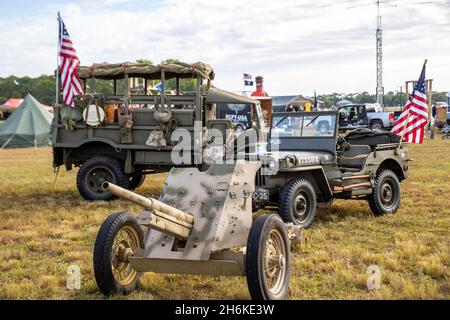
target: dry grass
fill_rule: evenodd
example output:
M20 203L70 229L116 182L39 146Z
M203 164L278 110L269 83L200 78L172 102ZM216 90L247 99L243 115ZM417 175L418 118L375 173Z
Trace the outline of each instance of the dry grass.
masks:
M290 299L450 299L450 142L437 140L420 146L410 146L413 159L409 179L402 184L403 195L401 208L396 215L374 218L365 202L336 201L332 207L321 211L315 225L307 233L307 243L293 253L293 265L290 286ZM75 187L75 172L61 172L56 189L52 190L53 176L51 165L51 149L0 150L0 299L103 299L95 284L92 268L92 249L97 230L109 213L125 209L138 209L123 201L90 203L82 200ZM145 274L140 288L128 297L134 299L249 299L245 278ZM74 264L80 266L82 274L82 288L73 292L66 289L67 267ZM381 290L370 291L366 288L367 266L377 264L381 270ZM137 192L148 195L158 195L165 176L149 176L146 182ZM120 300L126 297L116 296Z

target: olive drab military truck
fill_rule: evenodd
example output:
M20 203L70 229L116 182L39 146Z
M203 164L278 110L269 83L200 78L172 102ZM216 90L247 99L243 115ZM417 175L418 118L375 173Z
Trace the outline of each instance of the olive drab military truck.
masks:
M261 108L256 100L241 96L213 87L214 71L208 64L200 62L189 64L178 62L171 62L155 65L146 63L96 64L91 67L79 67L79 74L84 86L83 94L75 96L75 108L64 105L56 105L52 132L52 142L54 153L53 166L57 167L64 165L67 171L78 166L77 185L80 194L87 200L110 200L116 198L113 194L102 189L103 182L108 181L127 189L133 190L143 183L146 174L168 171L173 167L204 167L204 149L210 144L218 144L207 133L217 130L229 139L221 145L233 140L235 124L230 120L218 117L216 111L216 104L223 104L244 106L251 111L252 126L247 131L261 132L263 128ZM103 90L110 93L99 93Z
M279 214L283 220L305 228L310 227L313 223L318 205L330 203L334 198L367 200L371 209L375 215L393 213L398 209L400 202L400 182L407 178L409 157L406 143L401 143L399 137L389 132L373 131L369 129L355 130L344 136L338 135L338 112L309 112L273 113L267 153L261 157L262 169L256 177L256 189L253 195L255 209L277 204Z

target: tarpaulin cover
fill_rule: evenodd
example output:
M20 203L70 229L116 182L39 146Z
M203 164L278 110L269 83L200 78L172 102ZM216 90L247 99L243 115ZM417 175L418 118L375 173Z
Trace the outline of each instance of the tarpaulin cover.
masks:
M171 78L175 77L186 78L201 76L206 79L213 80L214 78L214 71L210 65L202 62L198 62L191 64L180 62L163 63L159 65L155 65L146 63L127 63L113 64L104 63L100 64L95 64L90 67L81 66L78 70L78 73L81 79L96 78L105 80L122 79L126 73L131 77L140 77L150 79L159 79L161 71L164 70L167 78Z

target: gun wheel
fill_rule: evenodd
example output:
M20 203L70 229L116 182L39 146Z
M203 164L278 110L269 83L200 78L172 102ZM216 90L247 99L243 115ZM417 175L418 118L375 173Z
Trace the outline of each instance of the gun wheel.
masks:
M286 249L284 246L283 238L281 234L278 230L274 229L270 231L270 233L265 245L264 269L265 277L269 291L276 294L276 293L281 291L282 289L286 271L285 267L286 261Z
M275 215L261 215L255 220L250 231L247 247L246 266L246 274L250 293L253 299L260 300L280 300L286 297L288 290L290 262L290 258L288 234L285 225L279 216Z
M141 273L135 270L129 261L129 257L135 255L138 249L143 247L143 237L142 230L137 223L136 219L129 212L120 212L110 216L102 225L97 236L94 249L94 271L97 284L100 289L106 296L115 293L122 293L127 294L136 289Z
M114 277L117 282L122 286L128 286L134 281L137 276L137 271L133 269L128 259L131 256L135 254L139 246L140 242L139 236L137 232L133 227L129 226L123 226L119 231L114 240L112 251L112 258L111 265Z

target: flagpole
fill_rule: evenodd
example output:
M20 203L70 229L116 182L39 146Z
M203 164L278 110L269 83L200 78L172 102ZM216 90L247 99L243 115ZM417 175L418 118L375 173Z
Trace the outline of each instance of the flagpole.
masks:
M56 75L56 79L55 84L56 82L56 92L55 103L58 104L59 104L59 81L60 76L59 75L60 55L60 51L61 43L60 44L61 38L61 20L60 13L59 11L57 16L58 26L58 33L57 52L57 58Z
M408 113L407 118L406 118L404 127L403 128L401 136L398 147L397 148L397 154L399 150L402 146L404 136L406 127L408 123L410 116L410 110L409 108Z

